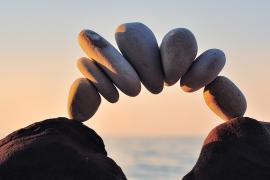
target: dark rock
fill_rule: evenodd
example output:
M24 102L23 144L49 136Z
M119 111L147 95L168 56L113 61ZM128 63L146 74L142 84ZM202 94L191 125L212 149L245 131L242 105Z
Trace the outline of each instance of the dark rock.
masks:
M266 180L270 179L270 136L269 132L270 123L260 122L254 119L241 117L224 123L213 129L208 136L205 141L199 158L194 168L182 180Z
M58 118L56 119L51 119L35 123L27 127L14 132L0 141L0 179L3 180L91 180L121 180L126 178L121 169L113 160L108 157L102 139L91 129L77 121L71 121L65 118Z

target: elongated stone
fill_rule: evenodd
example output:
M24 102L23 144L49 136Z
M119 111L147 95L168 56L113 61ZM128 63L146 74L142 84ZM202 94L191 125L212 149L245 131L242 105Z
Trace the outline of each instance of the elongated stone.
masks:
M223 76L218 76L215 80L205 87L204 92L204 99L209 108L216 114L221 118L224 120L229 120L234 118L241 117L243 116L245 112L247 107L247 103L245 97L238 87L231 81L227 78Z
M165 35L163 39L160 47L163 70L165 77L165 81L167 86L170 86L174 84L185 74L192 63L196 57L198 49L197 43L195 38L191 31L185 28L177 28L170 31Z
M95 61L89 59L85 57L83 57L77 60L77 66L80 71L87 79L91 81L102 96L107 100L112 103L113 103L117 102L119 98L119 94L113 83L96 64Z
M70 118L78 121L83 122L91 118L96 112L101 102L101 98L95 87L94 87L88 79L84 78L77 78L79 79L75 80L70 89L68 100L68 111Z
M84 30L79 33L78 37L78 41L81 47L90 59L95 60L98 64L106 73L118 88L124 93L130 96L134 96L138 95L141 89L140 80L136 72L133 68L123 56L105 39L95 32L90 30Z
M194 61L189 69L185 75L181 78L180 85L185 92L193 92L205 86L214 80L223 68L225 64L226 60L225 55L222 50L216 49L209 49L203 53Z
M115 38L118 46L123 55L129 62L134 68L137 72L142 82L147 89L152 93L157 94L161 92L163 88L164 84L164 79L162 70L160 54L159 49L156 38L151 30L145 25L141 23L126 23L121 25L116 28Z

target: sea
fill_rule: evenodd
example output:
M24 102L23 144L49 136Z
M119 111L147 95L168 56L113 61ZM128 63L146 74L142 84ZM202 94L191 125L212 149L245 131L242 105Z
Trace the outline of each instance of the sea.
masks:
M115 161L122 169L126 176L128 180L179 180L191 170L195 164L198 158L203 142L203 137L116 137L112 138L104 138L104 142L108 153L108 156L115 160Z

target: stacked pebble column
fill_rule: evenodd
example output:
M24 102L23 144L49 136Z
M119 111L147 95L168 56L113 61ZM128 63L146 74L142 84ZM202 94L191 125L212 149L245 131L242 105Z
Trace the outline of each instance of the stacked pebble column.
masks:
M78 37L78 41L82 49L88 57L83 57L78 60L77 65L84 78L77 79L72 85L69 93L68 104L68 112L71 119L83 122L91 118L97 111L101 103L101 95L111 103L116 103L120 97L117 88L128 96L135 97L141 92L141 82L151 93L156 94L160 93L163 89L164 84L169 87L179 81L183 91L188 92L194 92L204 87L203 96L208 107L217 115L224 120L230 120L244 115L247 105L245 97L238 87L226 77L218 76L225 65L226 60L225 55L220 49L208 49L196 58L198 49L196 40L192 32L185 28L177 28L168 32L163 39L159 47L153 32L143 23L124 23L116 28L115 39L121 53L106 40L102 36L91 30L84 30L79 33Z

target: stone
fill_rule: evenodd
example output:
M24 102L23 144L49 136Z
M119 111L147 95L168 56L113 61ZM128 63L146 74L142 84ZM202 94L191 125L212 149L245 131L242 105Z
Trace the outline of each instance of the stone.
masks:
M75 80L70 89L68 99L68 111L70 118L71 118L78 121L83 122L91 118L96 112L101 102L101 98L99 94L94 86L90 81L85 78L77 78L79 79Z
M212 82L217 76L223 68L225 64L226 60L225 55L221 50L217 49L209 49L203 53L194 61L189 69L185 75L181 78L180 85L183 91L188 92L193 92L198 90Z
M93 130L84 125L80 122L76 121L72 121L66 118L55 118L37 122L27 127L18 130L12 133L0 141L0 174L1 180L51 180L55 179L72 180L125 180L127 179L119 166L110 158L107 155L103 141L99 135Z
M247 103L245 97L239 88L231 81L227 78L223 76L218 76L215 80L205 87L203 94L205 102L210 109L221 118L224 120L231 120L231 119L243 116L247 108Z
M265 180L270 179L270 136L268 128L270 123L261 122L247 117L241 117L224 123L214 128L209 134L205 140L199 157L197 162L193 168L182 180Z
M77 62L77 66L80 71L88 80L92 82L100 94L108 101L112 103L113 103L117 102L119 98L119 94L116 88L113 84L113 83L106 75L102 70L96 63L96 62L85 57L81 57Z
M90 30L82 30L78 36L78 41L81 47L88 57L96 62L100 66L113 82L121 91L127 95L132 97L136 96L140 93L141 87L140 80L136 72L132 66L128 62L120 53L120 52L113 47L110 43L101 36L95 32Z
M161 58L162 60L163 70L165 77L165 82L167 86L169 86L173 85L185 74L196 57L198 49L197 43L195 38L192 32L185 28L177 28L168 32L164 37L160 46Z
M134 23L126 23L121 25L116 28L115 38L118 46L123 55L129 62L134 68L137 72L141 80L144 85L151 93L156 94L160 93L162 91L164 84L164 79L163 75L161 62L160 53L156 38L151 30L145 25L141 23L136 22Z

